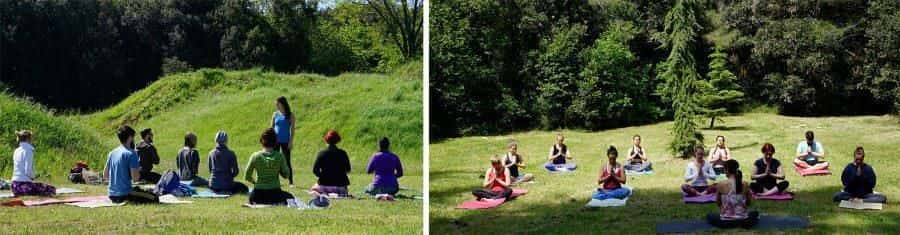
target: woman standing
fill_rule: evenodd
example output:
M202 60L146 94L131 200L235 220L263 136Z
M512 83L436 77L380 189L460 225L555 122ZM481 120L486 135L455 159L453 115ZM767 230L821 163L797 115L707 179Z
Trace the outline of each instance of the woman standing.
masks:
M294 186L292 165L291 162L291 151L293 143L295 124L295 118L287 101L286 97L282 96L276 99L276 103L277 111L273 113L271 125L275 132L277 137L277 144L274 150L281 152L286 160L289 171L288 178L290 187Z

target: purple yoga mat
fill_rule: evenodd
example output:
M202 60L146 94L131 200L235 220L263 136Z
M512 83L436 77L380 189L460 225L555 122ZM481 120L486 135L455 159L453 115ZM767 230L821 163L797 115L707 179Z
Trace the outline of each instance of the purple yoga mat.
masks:
M793 194L789 193L785 193L768 195L764 196L758 195L754 193L752 198L759 200L792 200L793 198Z
M712 194L701 195L701 196L688 197L686 193L682 192L682 198L685 203L710 203L715 202L716 198L716 196L714 193Z

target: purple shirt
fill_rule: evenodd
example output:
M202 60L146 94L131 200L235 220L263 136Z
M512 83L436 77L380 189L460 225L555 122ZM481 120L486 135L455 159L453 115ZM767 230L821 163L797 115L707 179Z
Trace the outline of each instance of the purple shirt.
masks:
M403 176L402 166L398 156L390 152L384 151L386 152L377 152L373 154L367 168L367 173L375 173L373 184L375 186L383 186L398 187L399 185L396 179Z

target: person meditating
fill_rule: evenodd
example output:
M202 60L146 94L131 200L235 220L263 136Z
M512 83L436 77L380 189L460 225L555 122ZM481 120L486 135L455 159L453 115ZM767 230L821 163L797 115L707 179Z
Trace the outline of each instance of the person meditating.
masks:
M208 155L208 168L210 173L209 184L209 188L214 192L220 194L240 194L248 192L248 187L242 183L234 181L234 178L238 176L239 170L236 154L232 150L227 147L228 137L226 131L218 131L215 137L216 147L211 150Z
M759 213L756 211L747 211L747 207L751 205L752 196L747 189L747 183L742 180L742 173L739 169L739 163L733 159L725 162L725 173L728 180L716 184L717 191L716 202L721 209L721 213L711 213L707 215L707 222L712 225L721 228L731 228L736 227L749 228L755 225L759 219Z
M641 145L641 135L634 135L632 139L633 145L629 150L629 154L626 160L625 164L624 169L630 171L641 172L649 170L652 170L651 163L648 158L645 149Z
M617 149L613 146L610 146L607 151L607 156L610 162L601 168L598 178L598 185L601 186L597 191L593 193L592 198L599 200L604 200L613 198L618 199L623 199L627 197L632 193L628 188L621 187L625 184L627 179L622 166L615 161L618 155Z
M482 186L483 188L474 189L472 193L476 198L476 200L481 200L482 198L493 199L498 199L502 198L508 200L512 194L512 189L509 187L511 182L509 169L504 167L496 156L490 158L491 168L487 169Z
M108 182L108 196L111 201L115 203L121 203L126 201L134 203L158 203L159 199L157 195L151 192L142 189L138 187L133 187L133 181L139 180L139 173L140 167L137 153L134 152L134 139L136 132L129 126L125 125L118 128L117 133L117 137L121 145L111 151L108 155L105 166L103 176L105 181Z
M510 142L508 145L508 152L505 154L503 162L505 167L508 168L514 184L526 182L530 181L534 178L532 174L519 174L519 168L525 168L526 166L524 160L521 155L517 151L517 144L514 142Z
M682 191L689 197L711 194L716 192L716 187L710 187L708 181L716 179L716 174L711 164L705 162L704 158L705 158L704 148L701 146L695 146L695 161L689 162L687 165L685 173L685 179L686 183L682 185Z
M347 188L350 182L347 174L351 171L351 167L348 155L345 151L336 146L341 140L340 135L335 130L331 130L326 133L324 139L328 146L326 149L319 152L313 167L313 172L318 178L317 182L310 190L320 194L336 194L339 196L345 196L349 195Z
M784 173L782 169L780 161L774 158L775 149L773 145L769 143L765 143L762 148L763 157L755 161L754 166L753 173L750 177L756 182L750 183L750 189L755 193L762 196L782 193L788 188L789 184L785 179ZM781 182L776 181L781 180Z
M716 137L716 145L710 150L708 160L717 174L724 174L724 163L727 161L732 159L730 149L726 146L725 141L725 137L720 135Z
M365 191L367 194L374 195L384 194L395 195L399 190L398 178L403 177L403 168L400 160L397 155L390 151L390 142L387 137L383 137L378 141L379 151L372 155L367 168L367 173L375 175L372 183L367 187Z
M259 141L263 149L252 154L246 167L245 172L245 180L253 185L253 189L250 192L248 200L250 204L287 204L289 200L295 199L293 195L285 191L281 190L280 180L279 176L286 178L290 178L290 170L282 152L276 151L278 145L277 140L277 135L273 128L267 128L260 136Z
M810 131L805 132L806 141L798 143L796 157L793 162L799 168L803 171L823 170L828 168L829 164L828 162L824 161L825 155L823 145L814 139L814 133Z
M860 199L864 202L871 203L886 203L886 196L876 193L873 190L876 184L876 176L873 168L869 164L864 163L865 153L863 147L857 147L854 153L854 161L846 166L842 174L841 179L844 189L833 196L833 201L838 202L844 200L849 200Z
M199 176L199 165L200 161L199 152L195 149L197 144L197 137L193 132L188 132L184 137L184 146L178 153L176 157L176 161L181 181L190 181L189 186L206 186L210 183L205 179Z
M36 177L34 171L34 148L31 143L33 138L32 132L28 130L22 130L15 133L19 147L15 149L13 156L13 170L11 190L15 197L28 195L41 196L52 196L56 194L56 190L54 186L44 183L32 182Z
M557 143L551 147L548 157L548 161L551 161L544 166L551 171L556 171L558 167L566 167L564 166L567 162L567 160L573 159L571 154L564 142L565 139L562 133L557 133Z
M140 181L148 183L155 183L159 181L161 177L160 174L152 171L154 166L158 164L160 159L157 150L153 144L153 139L154 135L151 128L145 128L139 132L142 140L136 147L136 152L139 158L139 163L141 167L140 172Z

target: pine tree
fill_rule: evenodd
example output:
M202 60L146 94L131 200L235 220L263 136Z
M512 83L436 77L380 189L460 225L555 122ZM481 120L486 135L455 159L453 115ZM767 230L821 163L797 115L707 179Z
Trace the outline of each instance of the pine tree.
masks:
M709 72L707 74L708 80L699 82L698 86L702 93L699 98L700 105L702 108L702 112L706 117L710 118L710 123L709 128L713 128L716 120L725 115L743 100L744 94L741 90L740 85L736 83L736 76L727 69L726 64L726 54L720 51L720 48L717 47L714 53L710 54Z
M675 5L667 14L665 18L665 31L667 35L666 45L671 49L669 56L663 64L665 70L660 76L665 80L664 91L670 93L674 114L674 123L672 129L673 139L669 147L672 153L681 157L687 157L692 155L693 147L702 141L702 135L697 130L695 120L698 109L698 84L699 76L696 70L696 63L692 53L694 44L697 37L697 33L701 28L697 20L698 6L694 0L678 0Z

